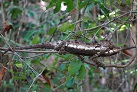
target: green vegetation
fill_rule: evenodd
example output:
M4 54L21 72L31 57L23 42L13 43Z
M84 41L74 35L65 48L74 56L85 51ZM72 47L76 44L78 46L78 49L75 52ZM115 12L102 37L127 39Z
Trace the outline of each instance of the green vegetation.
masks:
M1 9L0 10L1 20L0 27L0 68L1 66L0 75L0 92L65 92L131 92L136 89L135 85L137 80L136 73L136 60L123 68L111 67L106 67L106 69L100 68L86 63L82 61L76 55L68 54L61 55L52 52L53 50L42 49L26 50L22 50L18 52L13 48L28 45L32 45L42 43L47 41L70 40L77 40L89 43L106 39L112 43L122 48L125 46L129 47L136 45L136 32L137 28L136 19L136 12L137 2L130 0L42 0L4 0L0 2ZM97 57L98 60L106 65L124 65L131 61L132 57L135 57L136 50L135 49L131 50L126 50L115 55L107 57ZM40 51L38 50L47 52L46 54L40 53L29 53L29 51ZM91 57L84 56L84 61L92 62ZM12 46L13 51L7 50Z

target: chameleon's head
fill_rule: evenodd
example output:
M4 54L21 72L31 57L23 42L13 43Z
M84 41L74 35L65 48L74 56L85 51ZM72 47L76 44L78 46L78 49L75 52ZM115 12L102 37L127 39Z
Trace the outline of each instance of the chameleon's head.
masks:
M120 48L114 45L108 41L104 40L103 40L101 41L100 42L101 46L107 48L103 50L105 51L103 52L101 53L103 54L104 52L104 57L105 56L110 56L116 54L120 51ZM102 55L102 56L103 56L103 55Z
M108 47L108 48L113 50L114 49L120 48L114 45L109 41L105 40L101 40L99 44L104 47Z
M110 41L105 40L101 40L99 44L104 47L109 47L112 46L110 47L114 46L110 43Z
M109 56L117 54L120 50L120 48L118 47L114 47L112 48L108 48L110 49L106 50L105 54L107 55L105 56Z

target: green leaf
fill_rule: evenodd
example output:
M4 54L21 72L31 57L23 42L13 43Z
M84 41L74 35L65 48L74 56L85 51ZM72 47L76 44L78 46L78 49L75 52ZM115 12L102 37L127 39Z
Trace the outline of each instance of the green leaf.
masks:
M70 76L68 78L67 76L66 86L69 87L73 85L75 81L74 78L75 77Z
M82 65L79 71L79 74L77 75L79 79L83 79L86 73L86 70L84 65Z
M66 64L61 64L59 68L62 70L66 69Z
M12 20L13 19L14 19L18 17L20 14L21 16L22 10L22 8L16 6L12 8L11 8L10 12Z
M122 31L126 29L126 25L122 25L119 30L120 31Z
M57 3L53 0L52 0L48 3L50 4L46 7L47 11L48 9L54 7L56 4Z
M39 40L39 36L37 35L35 35L32 41L32 44L37 44Z
M105 7L103 3L102 3L100 4L99 5L99 6L101 10L105 16L109 16L109 10Z
M15 66L19 68L22 68L23 66L23 64L18 62L19 63L15 63Z
M17 5L19 2L19 0L13 0L14 5Z
M24 76L14 76L13 78L16 80L26 79L26 77Z
M56 6L54 10L54 13L56 13L60 10L61 6L61 0L57 0L56 2Z
M81 9L87 5L88 3L88 1L81 1L83 2L79 3L80 9Z
M130 5L131 4L130 0L126 0L126 4Z
M74 27L74 25L73 24L69 24L67 21L66 23L62 24L63 25L59 28L61 32L64 32L68 30L72 30Z
M121 0L117 0L117 3L120 5L121 4Z
M27 30L24 34L23 36L24 40L27 40L37 31L33 30Z
M28 9L27 16L30 17L34 17L35 13L29 10Z
M25 61L27 65L30 65L31 63L31 61L29 60L27 60Z
M67 9L69 12L74 9L73 1L71 0L64 0L65 4L66 2L67 8Z
M100 37L100 33L101 34L103 30L99 30L97 27L97 29L93 29L93 30L89 32L88 36L90 36L96 34L96 36Z
M37 19L38 17L37 13L31 10L27 10L26 16L27 15L29 17Z
M53 35L54 31L55 33L56 27L54 27L52 28L48 31L48 35Z
M82 64L81 61L76 60L78 61L73 61L69 64L68 69L69 76L70 75L75 75L79 72L78 71L80 68Z

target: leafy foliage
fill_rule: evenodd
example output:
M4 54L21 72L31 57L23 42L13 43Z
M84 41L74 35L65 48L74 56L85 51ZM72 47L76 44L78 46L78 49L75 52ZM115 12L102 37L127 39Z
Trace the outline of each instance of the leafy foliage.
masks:
M97 37L97 41L111 37L110 41L119 46L124 46L126 42L127 44L132 43L129 39L133 39L134 37L129 38L129 34L132 36L130 32L135 23L134 19L135 17L130 10L132 10L131 6L133 2L129 0L44 0L40 2L37 0L25 0L27 1L13 0L10 2L5 1L1 4L2 10L1 8L2 21L7 25L5 27L1 21L1 25L6 31L1 30L0 41L0 46L5 48L12 47L28 45L32 45L45 42L46 41L69 40L80 40L86 42L94 42ZM121 92L125 89L128 89L126 84L130 85L128 92L129 92L135 88L132 87L136 81L128 82L136 78L136 64L132 65L131 67L122 69L112 68L108 68L105 70L92 66L81 61L77 56L69 54L62 55L47 53L48 54L29 53L25 53L30 50L25 50L26 52L20 52L10 53L6 52L4 53L1 49L0 54L1 65L4 65L1 69L0 80L2 80L0 91L3 92L10 92L9 90L13 91L22 92L36 92L34 91L43 92L59 91L76 92L82 92L82 90L86 92L90 91L97 92L109 92L114 91ZM105 58L99 58L100 61L106 64L124 64L129 61L129 57L125 56L121 53L116 56L109 57ZM65 11L61 10L63 4L67 7ZM85 60L91 62L90 57L84 57ZM4 66L7 68L6 75ZM44 52L48 50L43 49Z

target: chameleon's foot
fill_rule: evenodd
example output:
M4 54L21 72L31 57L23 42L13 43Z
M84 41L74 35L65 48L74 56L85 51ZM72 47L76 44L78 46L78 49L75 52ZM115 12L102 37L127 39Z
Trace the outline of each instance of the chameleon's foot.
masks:
M98 61L95 57L94 59L92 59L95 64L97 67L101 67L105 70L106 67L105 66L102 62Z
M59 50L58 54L61 55L67 54L66 53L66 52L61 50Z
M66 43L62 42L60 43L56 46L55 47L54 49L60 52L57 52L61 55L65 54L66 52L65 53L65 48L64 44Z
M99 62L96 62L95 66L98 67L102 67L105 71L106 68L104 64Z

